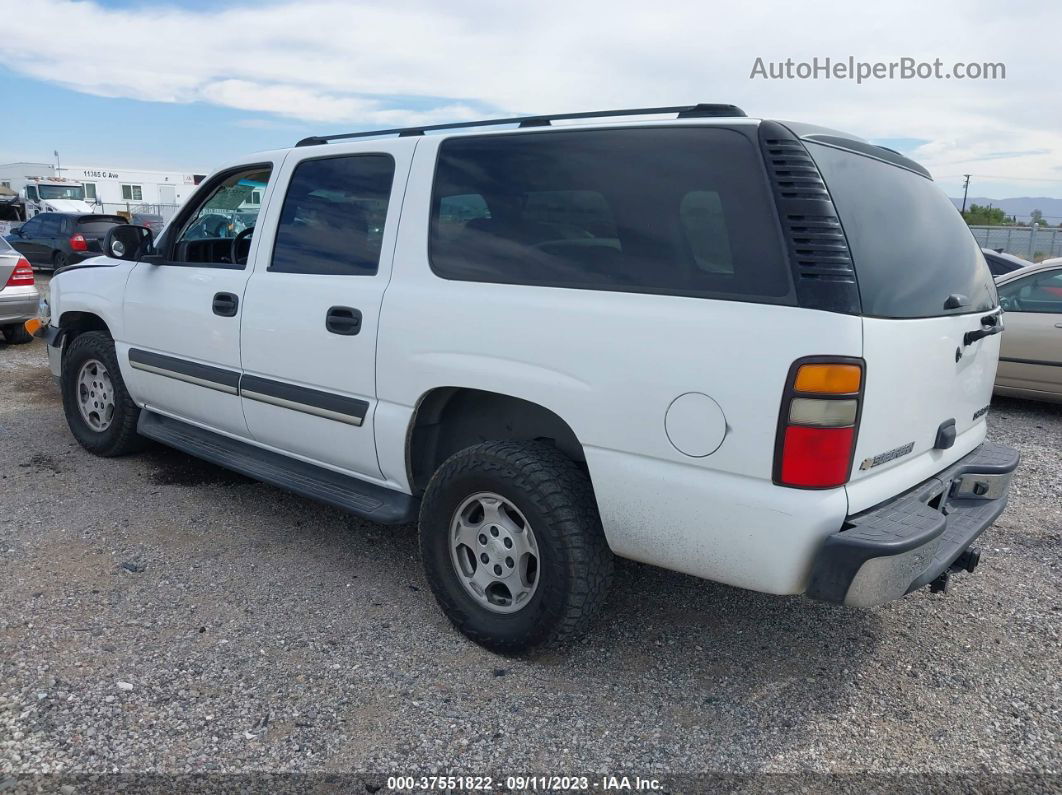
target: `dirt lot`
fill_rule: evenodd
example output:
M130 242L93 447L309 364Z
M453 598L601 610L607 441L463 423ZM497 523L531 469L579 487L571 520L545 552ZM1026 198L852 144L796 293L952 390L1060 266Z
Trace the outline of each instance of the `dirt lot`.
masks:
M986 553L978 573L956 579L947 597L922 592L878 609L854 610L748 592L623 562L606 610L587 638L571 649L516 660L493 656L455 634L435 606L420 572L413 529L375 526L162 448L120 460L97 460L77 446L67 430L42 343L0 349L0 774L34 771L371 771L379 773L483 772L870 771L1060 772L1061 713L1062 409L999 399L990 417L990 438L1021 447L1024 457L1008 512L982 539Z

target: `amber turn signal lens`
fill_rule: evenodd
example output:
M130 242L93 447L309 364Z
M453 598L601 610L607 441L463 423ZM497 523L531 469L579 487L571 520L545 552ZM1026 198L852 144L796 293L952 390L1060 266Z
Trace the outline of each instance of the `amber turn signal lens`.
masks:
M24 327L29 334L36 336L37 331L41 328L43 324L39 318L34 318L24 323Z
M851 364L805 364L800 367L794 382L794 391L802 393L835 394L850 394L859 392L861 381L861 367Z

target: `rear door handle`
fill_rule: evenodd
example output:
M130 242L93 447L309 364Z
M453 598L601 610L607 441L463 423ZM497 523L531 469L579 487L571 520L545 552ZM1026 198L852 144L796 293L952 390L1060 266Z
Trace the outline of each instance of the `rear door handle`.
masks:
M213 313L223 317L233 317L237 314L238 306L238 298L235 294L224 292L219 292L214 295L212 305Z
M361 310L343 306L332 306L326 314L326 330L332 333L347 336L357 335L361 330L362 316Z

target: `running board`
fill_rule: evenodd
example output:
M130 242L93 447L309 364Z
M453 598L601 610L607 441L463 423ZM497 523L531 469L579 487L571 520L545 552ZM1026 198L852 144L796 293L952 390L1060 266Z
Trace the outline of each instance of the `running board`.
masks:
M139 434L156 441L212 463L315 500L332 505L355 515L383 524L405 524L416 520L420 500L409 495L273 452L146 410L141 411L137 428Z

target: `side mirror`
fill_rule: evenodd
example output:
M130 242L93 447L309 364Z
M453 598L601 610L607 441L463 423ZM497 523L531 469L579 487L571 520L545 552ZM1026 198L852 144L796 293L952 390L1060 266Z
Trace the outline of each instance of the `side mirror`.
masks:
M107 256L128 261L138 261L142 256L150 251L153 240L153 234L149 228L143 226L129 225L120 225L112 228L108 231L104 239L103 252Z

